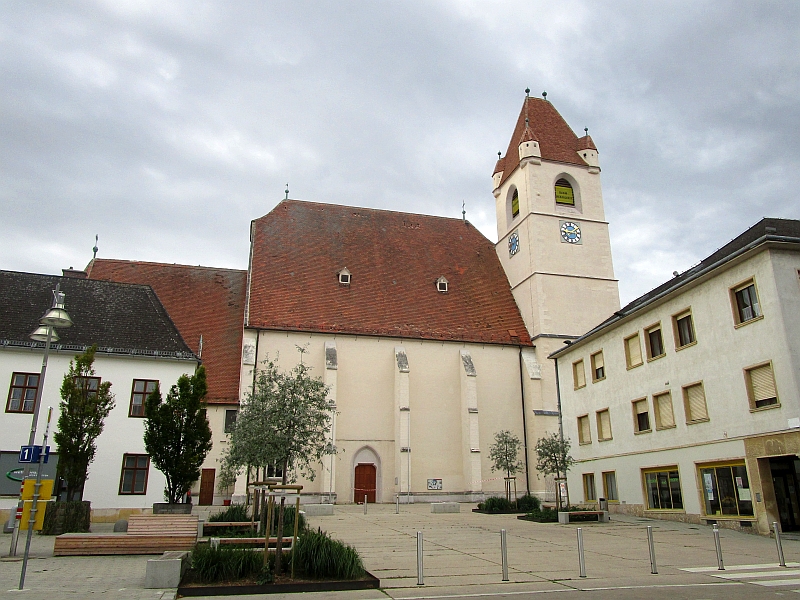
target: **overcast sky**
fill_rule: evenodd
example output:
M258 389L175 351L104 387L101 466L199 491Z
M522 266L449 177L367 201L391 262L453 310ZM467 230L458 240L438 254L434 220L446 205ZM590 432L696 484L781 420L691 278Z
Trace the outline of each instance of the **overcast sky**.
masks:
M497 240L491 179L497 151L506 149L528 85L536 96L544 91L576 133L587 126L600 152L604 199L623 304L692 265L765 216L800 218L800 2L657 2L540 1L260 2L108 0L92 2L2 2L0 33L0 269L50 273L89 263L95 234L99 234L99 257L247 268L250 220L266 214L282 199L287 181L292 198L458 217L465 200L468 219L493 240Z

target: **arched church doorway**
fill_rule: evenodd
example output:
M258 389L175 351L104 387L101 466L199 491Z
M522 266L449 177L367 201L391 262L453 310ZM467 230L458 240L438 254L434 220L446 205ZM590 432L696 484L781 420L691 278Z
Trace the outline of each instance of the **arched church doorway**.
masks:
M377 454L371 447L365 446L356 452L353 458L353 480L353 502L363 504L365 495L367 498L367 503L374 503L379 501L381 480L381 475L380 460Z

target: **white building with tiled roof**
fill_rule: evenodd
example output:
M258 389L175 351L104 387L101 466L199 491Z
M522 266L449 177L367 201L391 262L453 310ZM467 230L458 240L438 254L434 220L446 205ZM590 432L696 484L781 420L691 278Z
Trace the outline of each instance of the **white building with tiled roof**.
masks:
M800 385L797 378L800 371L800 221L764 219L703 261L618 311L615 315L551 356L558 365L565 436L573 440L573 456L578 460L568 477L572 502L596 503L601 496L609 501L612 511L693 522L715 523L767 533L775 521L785 530L800 530Z

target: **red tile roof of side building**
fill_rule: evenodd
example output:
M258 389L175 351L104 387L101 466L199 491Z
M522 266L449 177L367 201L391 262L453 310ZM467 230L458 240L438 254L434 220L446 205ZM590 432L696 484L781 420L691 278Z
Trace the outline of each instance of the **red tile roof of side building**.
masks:
M494 173L503 172L501 183L505 181L516 169L520 163L518 147L523 140L526 128L526 119L535 139L540 143L541 159L584 166L588 166L577 152L579 144L577 136L551 103L545 99L526 97L506 153L497 163ZM589 139L590 146L584 141L582 146L595 149L593 142Z
M248 326L256 328L501 344L526 345L532 344L493 244L468 222L456 219L284 199L266 216L253 221L251 278L249 291ZM351 274L350 285L339 284L338 273L346 267ZM437 291L436 281L442 275L448 282L447 293Z
M201 334L204 340L201 359L207 370L208 393L205 401L211 404L238 403L241 354L247 272L240 270L108 259L95 259L86 267L90 279L149 285L153 289L188 346L198 355Z

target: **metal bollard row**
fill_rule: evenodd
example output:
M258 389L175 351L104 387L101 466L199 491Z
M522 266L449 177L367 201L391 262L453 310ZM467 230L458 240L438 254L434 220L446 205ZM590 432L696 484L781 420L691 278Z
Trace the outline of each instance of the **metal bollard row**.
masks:
M424 585L423 574L423 533L418 530L417 535L417 585Z

